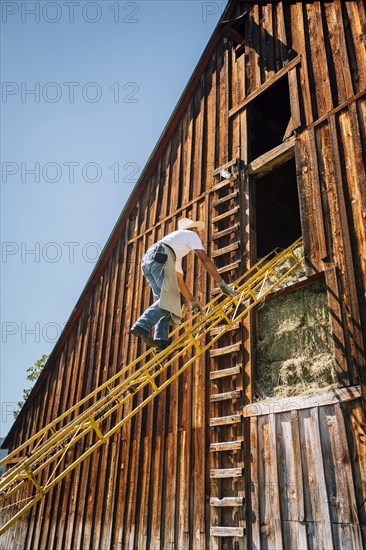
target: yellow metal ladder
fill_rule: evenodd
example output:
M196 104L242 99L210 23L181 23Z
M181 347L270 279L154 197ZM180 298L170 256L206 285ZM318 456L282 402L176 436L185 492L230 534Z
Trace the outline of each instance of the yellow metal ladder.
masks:
M263 258L233 284L238 293L236 297L217 296L206 306L204 315L197 313L169 334L173 338L172 345L160 352L150 349L49 424L7 456L0 464L6 464L10 459L19 458L18 462L0 478L0 509L7 522L0 527L0 535L3 533L76 467L115 433L185 371L193 363L213 346L215 342L269 294L276 290L304 260L301 245L303 240L299 239L285 251L277 249ZM107 431L103 431L103 421L147 386L151 387L148 395L142 393L142 401L134 406L123 418ZM98 438L79 457L66 466L62 463L69 450L79 441L88 442L86 435L93 431ZM189 351L192 356L167 379L160 383L158 376ZM219 331L210 339L210 332L216 327L220 327Z

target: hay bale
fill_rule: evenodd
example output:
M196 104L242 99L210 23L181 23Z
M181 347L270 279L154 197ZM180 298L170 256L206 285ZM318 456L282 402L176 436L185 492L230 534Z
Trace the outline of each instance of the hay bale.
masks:
M317 282L277 298L259 307L259 340L257 350L257 372L256 381L268 398L277 399L290 396L311 394L332 389L335 385L335 369L334 348L331 334L325 284L321 282Z

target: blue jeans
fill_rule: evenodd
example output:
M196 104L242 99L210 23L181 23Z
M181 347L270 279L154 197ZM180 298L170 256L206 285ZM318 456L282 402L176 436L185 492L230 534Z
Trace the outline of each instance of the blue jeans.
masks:
M164 265L158 262L153 259L154 251L148 250L144 257L143 257L141 265L142 273L149 283L152 289L154 299L154 303L144 312L136 322L134 326L139 327L150 333L153 326L155 326L154 339L164 340L168 341L169 327L171 319L171 314L169 311L165 310L160 307L160 294L164 279Z

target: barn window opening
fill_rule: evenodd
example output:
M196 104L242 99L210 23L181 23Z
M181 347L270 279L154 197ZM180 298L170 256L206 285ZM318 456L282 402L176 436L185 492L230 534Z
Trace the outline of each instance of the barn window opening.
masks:
M292 133L290 98L288 80L288 76L285 75L274 83L257 97L251 101L248 107L248 114L250 143L249 160L254 160L266 152L281 144Z
M287 248L301 236L301 227L299 201L297 186L295 162L293 158L266 174L254 180L255 188L256 217L257 255L260 259L276 247Z

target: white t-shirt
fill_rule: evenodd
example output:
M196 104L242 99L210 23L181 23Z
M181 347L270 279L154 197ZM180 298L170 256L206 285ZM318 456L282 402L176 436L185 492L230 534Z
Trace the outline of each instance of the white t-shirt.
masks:
M176 255L176 271L183 274L182 263L182 258L186 256L190 251L195 250L204 250L204 247L200 238L194 231L188 230L177 230L165 236L161 241L171 247L174 251Z

